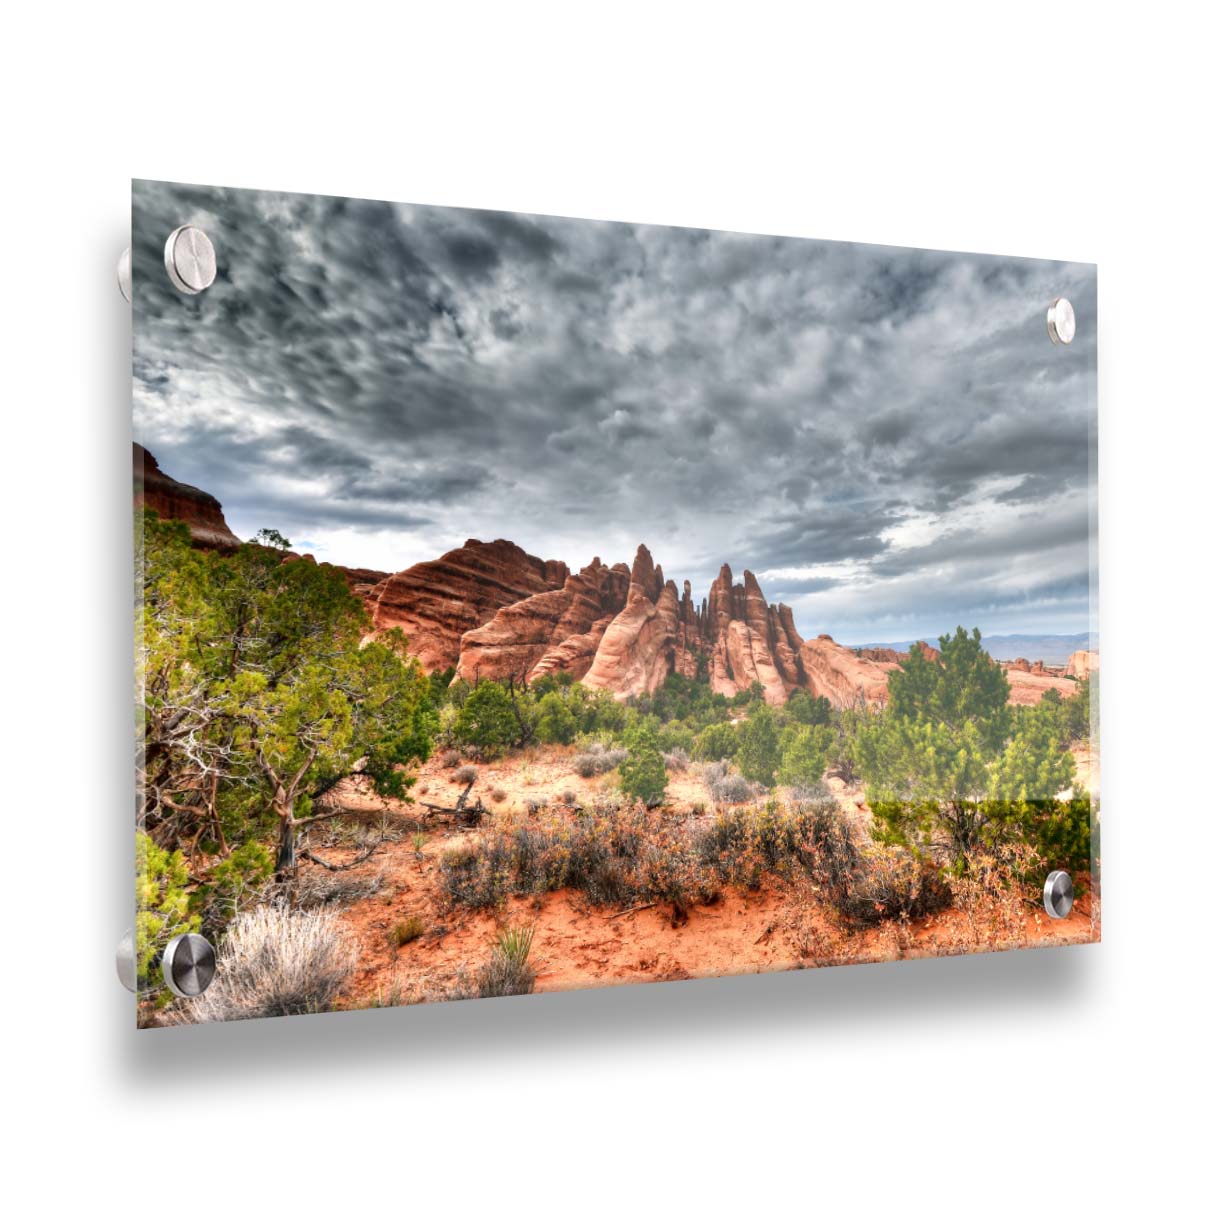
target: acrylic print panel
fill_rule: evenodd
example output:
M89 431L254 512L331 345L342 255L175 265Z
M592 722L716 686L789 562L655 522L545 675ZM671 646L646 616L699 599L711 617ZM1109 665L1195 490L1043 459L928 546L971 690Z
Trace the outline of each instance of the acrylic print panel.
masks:
M1097 940L1099 909L1095 747L1096 273L1089 265L136 181L133 186L133 396L138 567L138 1023L153 1026L570 989ZM171 938L194 930L217 949L217 976L203 995L179 999L164 987L158 962ZM191 247L172 282L163 248L180 225L198 226L216 251L212 284L205 247ZM1042 886L1055 869L1074 879L1074 910L1061 920L1045 912ZM1051 343L1046 311L1056 297L1070 301L1078 325L1071 343Z

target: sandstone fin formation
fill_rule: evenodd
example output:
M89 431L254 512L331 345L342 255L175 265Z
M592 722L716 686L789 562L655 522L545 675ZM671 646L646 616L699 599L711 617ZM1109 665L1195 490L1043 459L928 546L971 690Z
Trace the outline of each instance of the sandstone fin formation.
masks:
M482 679L531 681L562 670L589 687L608 691L621 700L656 690L673 672L694 679L704 664L712 690L729 697L759 684L768 703L779 705L800 687L838 707L886 701L888 674L899 666L902 656L889 648L850 649L825 634L805 641L797 631L790 607L767 603L756 577L746 569L739 584L724 563L707 596L697 607L687 580L680 589L664 575L643 543L631 564L606 565L597 557L575 574L561 561L539 559L508 540L472 540L440 557L392 574L339 567L370 613L375 633L400 628L427 672L455 668L456 676L474 684ZM239 545L214 496L168 477L145 448L134 445L134 502L186 523L197 547L228 550ZM1005 664L1014 704L1033 704L1051 687L1067 695L1098 665L1097 652L1077 651L1064 669L1018 659ZM938 657L932 647L919 643L927 657Z

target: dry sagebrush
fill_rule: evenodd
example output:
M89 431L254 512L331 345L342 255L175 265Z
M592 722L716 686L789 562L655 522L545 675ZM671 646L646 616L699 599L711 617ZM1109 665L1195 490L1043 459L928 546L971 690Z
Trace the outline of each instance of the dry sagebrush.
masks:
M243 913L230 925L220 949L216 976L208 992L184 1005L184 1022L227 1021L328 1011L355 964L355 952L346 938L335 914L323 909L291 910L282 905L268 905Z

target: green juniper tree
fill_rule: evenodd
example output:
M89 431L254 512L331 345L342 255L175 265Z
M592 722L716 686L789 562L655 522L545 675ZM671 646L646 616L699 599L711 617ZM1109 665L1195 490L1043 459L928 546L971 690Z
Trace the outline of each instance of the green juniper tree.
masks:
M454 727L454 736L459 743L468 744L489 752L500 752L518 742L523 734L513 698L504 685L491 680L481 680L464 701Z
M763 703L758 703L740 733L738 746L734 759L742 774L747 778L767 787L774 786L776 772L781 762L781 755L777 728L773 714Z
M626 731L623 742L628 754L619 767L621 791L651 807L661 803L665 796L667 781L666 765L658 745L657 734L652 724L647 719L640 719Z
M889 703L881 719L867 722L858 733L854 755L867 784L867 798L886 840L942 847L956 863L978 849L1011 839L1025 839L1033 812L1046 807L1073 782L1073 760L1062 750L1051 720L1015 712L1008 705L1009 687L1004 670L982 650L980 632L961 629L940 639L940 655L929 660L916 645L889 679Z

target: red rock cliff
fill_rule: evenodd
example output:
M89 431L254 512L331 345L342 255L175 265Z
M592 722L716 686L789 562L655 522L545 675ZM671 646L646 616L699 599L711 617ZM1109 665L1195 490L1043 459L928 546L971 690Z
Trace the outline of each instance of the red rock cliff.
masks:
M133 494L135 507L153 509L163 519L181 521L188 526L193 544L198 547L227 550L237 547L240 542L225 522L220 502L209 493L173 479L162 471L153 455L142 446L133 442Z

